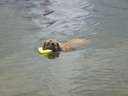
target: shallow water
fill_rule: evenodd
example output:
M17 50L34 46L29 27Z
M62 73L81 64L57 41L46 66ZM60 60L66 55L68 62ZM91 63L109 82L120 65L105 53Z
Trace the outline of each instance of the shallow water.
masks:
M128 69L127 71L128 63L128 25L128 4L127 0L35 0L1 0L0 3L0 95L3 96L104 96L128 96ZM64 40L79 37L89 38L90 44L79 49L68 53L61 53L60 57L56 59L52 60L40 56L36 53L35 49L39 44L40 39L52 38L56 38L60 40Z

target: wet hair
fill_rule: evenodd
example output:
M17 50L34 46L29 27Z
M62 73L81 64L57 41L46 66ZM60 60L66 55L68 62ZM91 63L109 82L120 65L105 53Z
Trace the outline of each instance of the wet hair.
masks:
M50 40L46 40L43 44L43 49L49 49L53 51L53 52L57 52L61 51L61 49L58 41L57 41L53 39L48 39Z

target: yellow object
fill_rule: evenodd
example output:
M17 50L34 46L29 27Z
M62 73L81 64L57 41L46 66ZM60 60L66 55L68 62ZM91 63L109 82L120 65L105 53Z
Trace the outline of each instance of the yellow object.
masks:
M49 49L44 50L42 49L44 48L40 47L38 48L37 49L38 53L42 55L47 56L53 51Z

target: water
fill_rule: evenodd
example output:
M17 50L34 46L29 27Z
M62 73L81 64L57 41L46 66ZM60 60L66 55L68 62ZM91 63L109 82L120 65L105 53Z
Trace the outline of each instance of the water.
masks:
M128 69L127 71L128 63L128 11L127 0L35 0L1 0L0 3L0 95L3 96L127 96L128 94ZM35 51L35 49L39 44L40 39L55 38L62 40L80 37L90 38L90 44L79 49L68 53L61 53L60 57L56 59L52 60L39 56ZM88 35L95 33L97 35L88 37Z

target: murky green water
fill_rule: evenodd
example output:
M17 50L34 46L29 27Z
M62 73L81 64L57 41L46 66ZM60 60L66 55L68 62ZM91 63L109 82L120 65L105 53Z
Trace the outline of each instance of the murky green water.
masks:
M128 56L128 11L127 0L62 0L21 0L2 0L0 3L0 96L127 96L128 94ZM46 39L52 37L62 40L79 37L81 36L86 38L90 38L90 44L79 49L68 53L61 53L60 57L56 59L52 60L39 56L34 49L39 45L40 38ZM88 35L95 33L97 35L88 37Z

